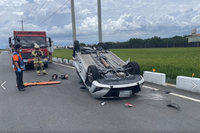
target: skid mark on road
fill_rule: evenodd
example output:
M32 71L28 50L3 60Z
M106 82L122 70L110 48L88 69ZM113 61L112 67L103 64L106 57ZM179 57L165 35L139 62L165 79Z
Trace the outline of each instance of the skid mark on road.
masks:
M146 94L138 94L136 95L141 96L142 99L146 99L151 100L160 101L165 100L165 97L162 95L158 93L152 94L154 93L146 93L148 94L144 93Z
M178 97L192 101L197 102L199 102L200 104L200 100L198 99L197 99L190 97L178 94L174 93L169 93L169 95L170 95ZM146 86L142 86L145 88L150 89L156 91L160 90L159 89L152 87Z

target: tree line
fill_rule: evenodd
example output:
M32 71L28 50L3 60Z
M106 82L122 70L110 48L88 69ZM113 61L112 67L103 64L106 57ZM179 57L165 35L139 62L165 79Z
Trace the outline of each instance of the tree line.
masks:
M104 43L106 47L110 49L111 48L164 48L181 47L199 47L199 43L188 43L188 40L186 36L176 36L168 38L161 38L157 36L154 36L154 37L146 39L134 38L132 38L125 42L106 42ZM83 43L82 45L84 45Z

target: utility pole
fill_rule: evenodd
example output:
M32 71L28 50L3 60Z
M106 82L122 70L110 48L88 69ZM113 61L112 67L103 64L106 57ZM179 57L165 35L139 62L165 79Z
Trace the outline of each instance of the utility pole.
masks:
M24 24L23 15L22 18L21 23L22 27L22 31L24 31L24 26L23 22Z
M98 5L97 3L98 11L98 31L99 43L102 43L102 26L101 13L101 0L97 0Z
M74 45L74 41L76 40L76 28L75 15L75 11L74 0L71 0L71 13L72 21L72 25L73 39L73 43Z

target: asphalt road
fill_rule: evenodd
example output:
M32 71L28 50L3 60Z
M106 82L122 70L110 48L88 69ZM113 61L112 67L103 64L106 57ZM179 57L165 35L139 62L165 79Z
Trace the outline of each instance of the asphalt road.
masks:
M163 132L200 132L200 102L198 102L200 95L188 92L176 90L175 88L163 87L147 83L146 82L141 92L131 98L125 99L94 99L87 90L81 90L80 88L82 85L74 69L64 66L56 64L50 65L47 71L50 75L36 76L35 70L24 71L24 82L43 81L47 81L51 79L51 75L56 73L58 75L66 73L70 76L68 80L62 80L62 83L58 85L42 86L28 87L25 92L19 92L16 88L15 74L12 70L11 63L11 56L6 52L2 52L0 55L0 83L5 83L4 85L6 89L0 88L0 132L75 132L88 133L90 132L95 133L97 132L102 133L106 132L110 133L115 132ZM181 107L181 110L177 110L166 106L166 101L170 101L169 100L177 104ZM191 100L166 93L166 89L176 94L197 99L197 101ZM128 108L123 105L128 102L136 106L132 108ZM103 107L101 102L107 102ZM151 90L155 88L160 90Z

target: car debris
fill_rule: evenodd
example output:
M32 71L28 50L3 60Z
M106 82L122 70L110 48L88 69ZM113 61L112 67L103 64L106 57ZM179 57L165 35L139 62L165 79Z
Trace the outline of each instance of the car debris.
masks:
M63 79L68 79L70 77L66 74L61 74L61 76L59 78L57 74L53 74L52 77L53 82L54 81L58 79L58 78Z
M171 101L166 101L167 108L168 107L173 108L179 111L181 109L179 105Z
M63 74L59 77L62 79L68 79L70 77L66 74Z
M57 74L53 74L52 76L52 80L57 80L58 79L58 75Z
M103 107L106 103L107 102L102 102L101 104Z
M164 93L166 94L170 94L172 92L168 90L165 90Z
M81 86L80 89L83 89L81 90L87 89L85 86Z
M76 69L76 71L78 75L83 82L83 83L88 89L92 96L96 98L121 97L129 97L136 93L140 92L141 90L141 86L143 85L144 81L143 77L141 76L140 67L138 63L134 61L135 62L125 62L116 55L107 49L105 48L103 43L99 43L96 48L87 47L83 47L78 43L80 42L76 41L74 42L73 53L74 65Z
M125 107L128 107L131 108L136 106L130 103L125 103Z

